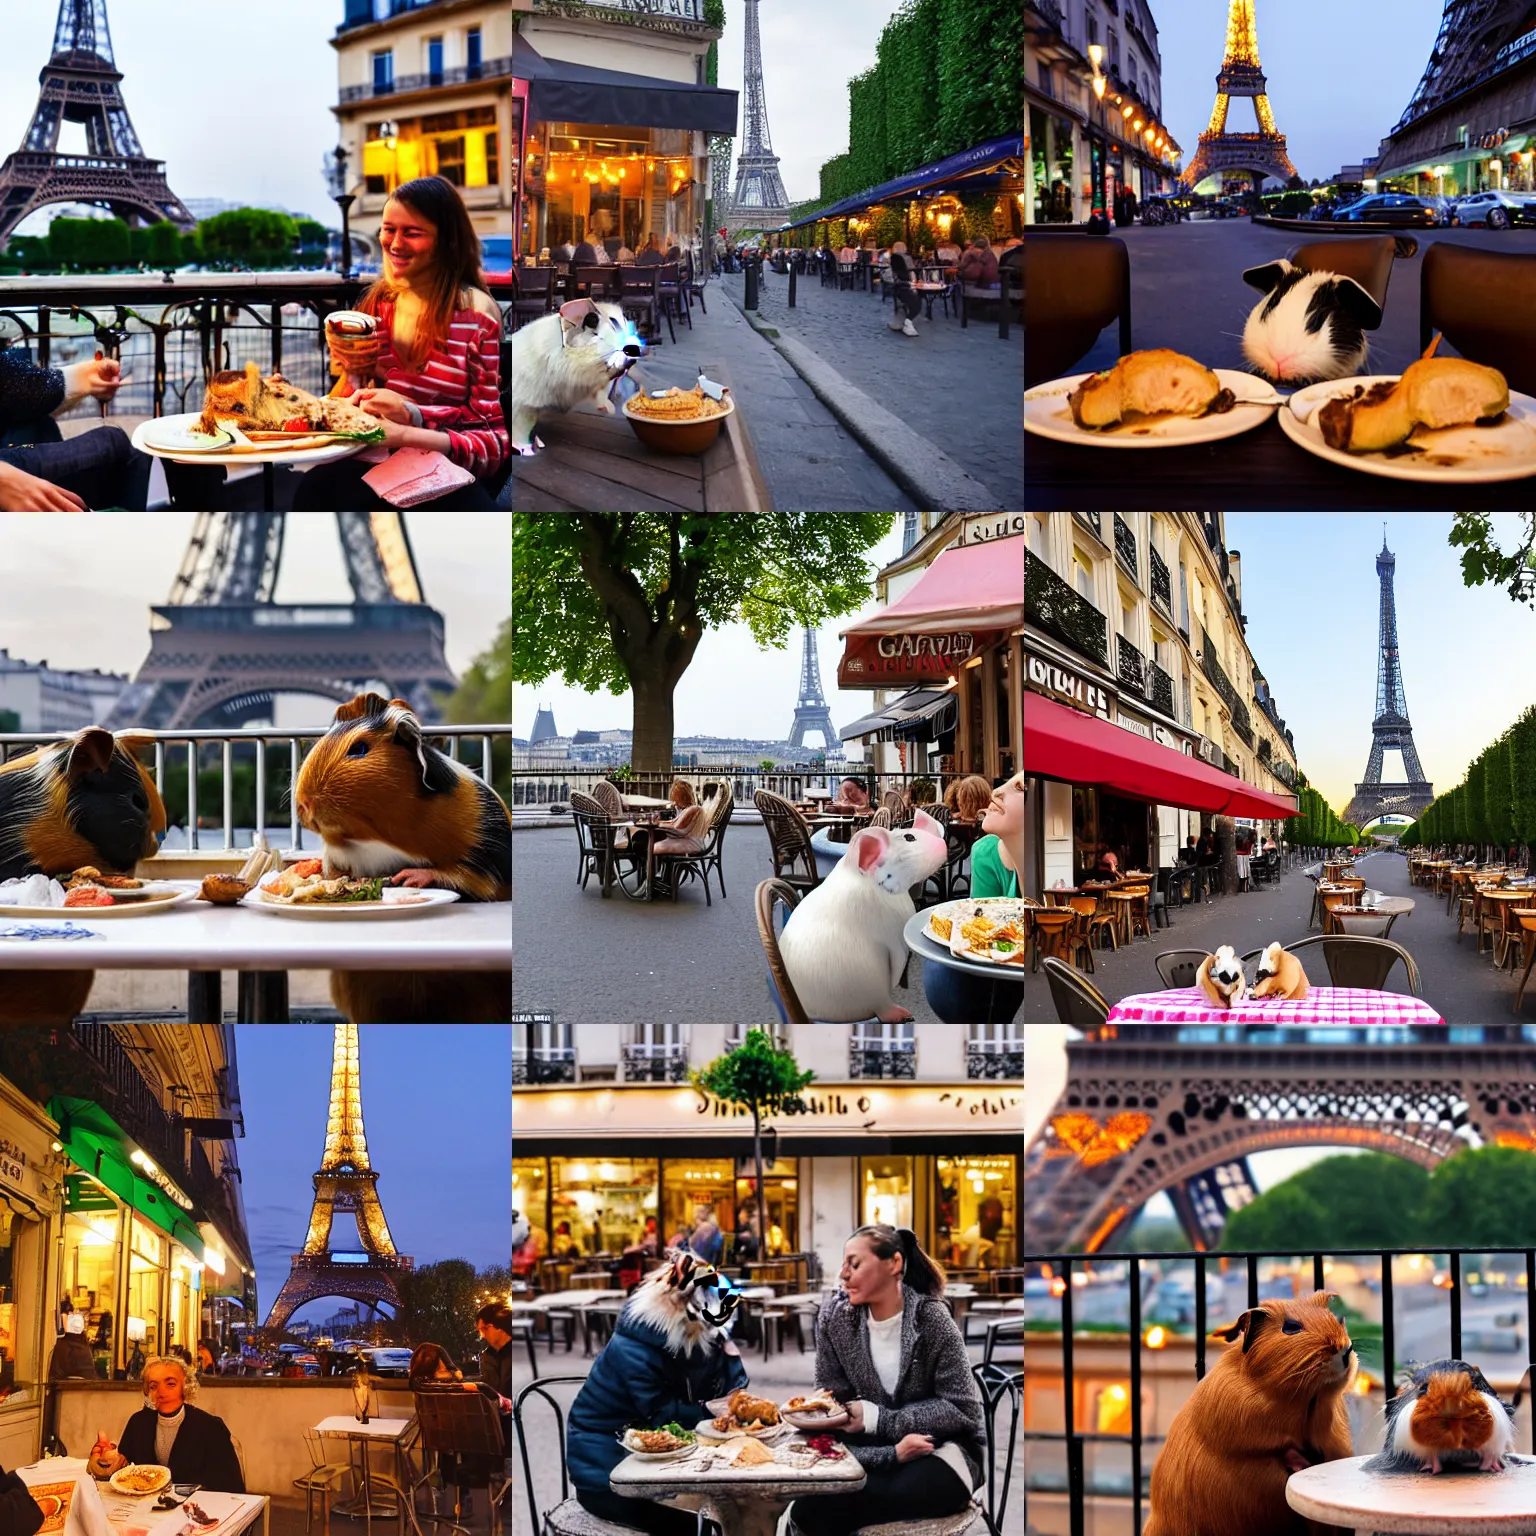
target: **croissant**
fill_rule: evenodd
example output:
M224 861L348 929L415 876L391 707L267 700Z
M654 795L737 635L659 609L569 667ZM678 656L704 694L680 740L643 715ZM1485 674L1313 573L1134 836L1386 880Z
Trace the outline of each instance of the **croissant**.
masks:
M1155 349L1131 353L1106 372L1089 377L1068 397L1075 424L1091 430L1115 426L1128 416L1166 414L1196 417L1229 407L1233 400L1215 373L1194 360L1171 349Z
M1406 442L1417 427L1442 428L1494 420L1510 407L1508 383L1498 370L1461 359L1431 357L1414 362L1395 383L1378 384L1326 402L1319 410L1317 422L1328 446L1350 452L1384 451Z

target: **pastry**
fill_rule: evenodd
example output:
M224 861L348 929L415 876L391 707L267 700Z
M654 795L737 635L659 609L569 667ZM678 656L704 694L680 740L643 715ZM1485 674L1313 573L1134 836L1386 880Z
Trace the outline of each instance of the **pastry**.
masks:
M1326 401L1318 410L1318 424L1328 447L1351 452L1385 451L1406 443L1418 427L1433 429L1492 422L1507 410L1510 402L1507 381L1498 370L1458 358L1429 358L1414 362L1397 381L1357 387L1351 394Z
M1224 389L1215 373L1189 357L1167 348L1130 353L1109 370L1089 377L1072 392L1068 402L1077 426L1092 430L1114 427L1131 417L1167 414L1194 417L1230 409L1235 399L1231 391Z

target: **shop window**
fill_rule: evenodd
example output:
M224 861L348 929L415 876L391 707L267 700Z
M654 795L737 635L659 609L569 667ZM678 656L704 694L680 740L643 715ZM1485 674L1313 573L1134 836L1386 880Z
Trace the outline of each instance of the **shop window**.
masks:
M666 1247L687 1247L700 1221L711 1221L720 1228L722 1237L718 1247L718 1260L730 1263L735 1231L735 1169L731 1159L668 1159L664 1165L664 1203L661 1226ZM707 1251L700 1256L715 1259Z
M466 185L465 169L466 141L463 136L452 137L440 137L430 141L434 145L435 173L458 188Z
M755 1259L770 1259L798 1251L798 1159L779 1159L763 1163L763 1191L768 1234L766 1244L754 1241L751 1245ZM756 1170L754 1160L749 1157L737 1160L736 1169L735 1201L737 1234L748 1233L754 1240L757 1236Z
M969 1271L988 1271L1015 1267L1017 1260L1017 1164L1012 1156L977 1155L935 1159L937 1190L935 1227L940 1250L934 1255L948 1266ZM1017 1047L1022 1054L1022 1024Z
M140 1352L145 1360L164 1353L167 1347L162 1299L168 1263L168 1238L136 1216L131 1219L128 1293L127 1302L127 1336L132 1354ZM129 1375L137 1376L130 1356ZM139 1351L132 1351L136 1343Z
M860 1158L860 1177L862 1208L861 1224L882 1224L895 1227L913 1227L913 1159L909 1157Z
M655 1159L604 1158L596 1160L556 1158L551 1160L553 1230L550 1235L551 1257L585 1257L601 1254L615 1256L640 1243L646 1230L646 1217L657 1217L658 1165Z
M1117 1435L1129 1435L1131 1431L1131 1401L1129 1384L1116 1382L1094 1389L1094 1432L1100 1434Z
M69 1182L64 1227L58 1327L66 1308L86 1315L87 1333L100 1375L110 1378L123 1308L119 1307L116 1289L119 1261L119 1215L113 1200L93 1184L77 1176Z
M17 1308L17 1275L16 1250L20 1233L20 1221L7 1206L0 1205L0 1389L9 1389L15 1386L19 1343Z
M543 1158L514 1158L512 1164L512 1208L525 1218L529 1226L529 1238L512 1254L513 1275L525 1277L535 1270L538 1262L549 1254L548 1205L548 1185L546 1164Z

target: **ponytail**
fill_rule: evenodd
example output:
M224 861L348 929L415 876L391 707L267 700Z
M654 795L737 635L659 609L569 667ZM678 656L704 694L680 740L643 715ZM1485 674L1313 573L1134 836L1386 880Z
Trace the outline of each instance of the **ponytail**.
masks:
M914 1232L907 1228L895 1228L882 1224L861 1226L852 1236L866 1236L873 1252L882 1259L888 1259L900 1252L904 1262L901 1278L904 1285L926 1296L942 1296L945 1288L945 1278L943 1268L921 1248Z

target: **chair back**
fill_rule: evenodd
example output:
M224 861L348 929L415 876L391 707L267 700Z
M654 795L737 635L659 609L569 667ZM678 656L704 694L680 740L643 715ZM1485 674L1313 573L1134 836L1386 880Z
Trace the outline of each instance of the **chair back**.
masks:
M1309 272L1329 272L1352 278L1371 295L1380 310L1384 310L1398 242L1392 234L1327 238L1300 243L1287 252L1287 260Z
M1155 966L1165 989L1192 987L1196 984L1195 977L1200 965L1207 957L1208 951L1196 949L1177 949L1159 953L1154 959Z
M622 295L625 299L631 296L654 296L659 279L660 267L631 267L627 266L619 269Z
M554 269L550 267L514 269L514 290L517 303L541 297L547 299L553 290Z
M1403 946L1386 938L1348 935L1338 935L1323 939L1324 956L1333 985L1384 990L1388 974L1399 959L1404 963L1410 994L1421 997L1418 971L1412 956Z
M1073 1025L1090 1027L1102 1025L1107 1018L1110 1004L1078 971L1054 957L1046 957L1042 962L1051 991L1059 1022Z
M786 1023L804 1024L812 1022L796 994L779 950L774 908L781 902L788 912L798 904L799 894L789 885L778 878L759 882L755 894L755 907L758 930L779 1008Z
M792 867L797 860L804 861L808 874L814 878L818 869L809 829L797 809L786 799L770 791L760 789L754 793L754 804L760 813L769 838L776 876L787 866Z
M872 815L869 825L889 829L893 827L893 812L887 807L883 805Z
M535 1393L547 1403L555 1418L554 1446L558 1448L560 1480L560 1497L554 1504L562 1503L571 1496L567 1456L566 1414L573 1398L587 1379L584 1375L539 1378L518 1392L513 1400L512 1417L513 1437L518 1446L528 1497L527 1509L530 1521L542 1529L543 1523L534 1483L528 1438L524 1430L525 1402ZM559 1386L570 1386L576 1389L563 1401L548 1389ZM545 1443L546 1437L540 1436L540 1467L548 1465ZM544 1507L545 1514L554 1505Z
M1363 912L1340 912L1335 915L1335 923L1344 935L1349 935L1384 938L1389 934L1395 914L1386 915Z
M1429 244L1421 261L1421 350L1437 329L1462 357L1502 371L1511 389L1527 393L1536 392L1536 255L1487 250L1454 242L1437 241Z
M888 809L895 815L906 810L907 806L905 796L901 790L892 788L884 792L880 800L881 807Z
M584 266L572 268L576 283L587 291L585 295L596 301L604 301L617 293L619 269L615 267L597 266Z
M1105 326L1119 320L1119 352L1122 357L1132 350L1131 328L1130 261L1125 243L1116 238L1040 240L1029 238L1024 242L1025 322L1029 338L1025 366L1026 388L1063 375L1093 348Z
M972 1365L971 1371L981 1397L988 1430L986 1460L986 1513L990 1530L998 1534L1003 1530L1022 1415L1023 1373L991 1362ZM999 1441L997 1411L1005 1399L1009 1403L1007 1450L1002 1462L1004 1470L1000 1495L997 1488L996 1472Z
M605 779L597 782L593 789L593 796L605 814L611 817L624 817L626 813L621 793L611 781Z
M413 1396L422 1449L440 1454L489 1456L499 1463L506 1454L499 1413L494 1402L482 1391L450 1390L416 1390Z

